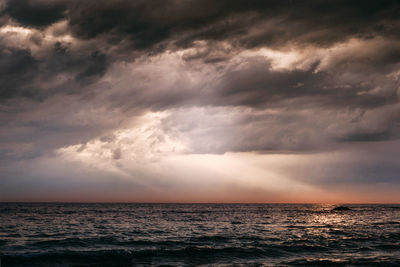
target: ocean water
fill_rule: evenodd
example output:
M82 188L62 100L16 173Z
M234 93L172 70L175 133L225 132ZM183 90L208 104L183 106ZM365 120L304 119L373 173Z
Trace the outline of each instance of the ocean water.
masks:
M330 205L242 204L80 204L52 203L44 204L0 203L0 258L2 267L17 266L210 266L400 266L400 205L349 205L350 211L331 211L334 206Z

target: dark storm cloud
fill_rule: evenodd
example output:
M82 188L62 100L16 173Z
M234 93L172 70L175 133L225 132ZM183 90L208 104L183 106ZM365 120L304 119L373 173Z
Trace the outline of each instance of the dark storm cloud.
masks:
M68 29L76 38L84 40L95 39L98 45L82 53L75 51L69 51L66 45L60 43L56 44L56 52L49 51L49 56L38 63L40 69L50 76L66 72L72 72L77 81L82 81L86 84L105 73L111 61L128 59L134 50L146 49L151 52L160 52L167 48L196 47L195 41L206 40L210 41L202 53L186 56L187 61L202 57L205 62L212 63L222 62L231 56L229 49L210 57L216 50L214 41L226 41L232 45L231 50L238 52L242 49L263 46L278 48L287 45L301 46L310 44L320 46L329 46L339 41L354 37L367 39L379 36L398 39L398 1L221 1L86 1L39 1L18 0L7 2L3 13L22 25L30 27L41 27L48 26L63 19L67 19ZM329 78L322 78L323 74L312 75L311 71L298 71L287 73L276 73L245 70L240 73L226 74L227 83L221 97L229 103L254 105L278 98L315 95L330 95L333 102L360 102L355 105L378 106L391 101L385 97L365 95L360 97L355 95L363 88L352 88L337 94L331 90L318 90L323 86L331 86ZM30 84L31 79L39 75L38 66L32 63L38 61L30 56L31 61L26 64L18 63L21 58L17 56L11 65L23 64L23 68L5 70L7 76L20 76L19 72L23 72L27 79L19 79L13 87L27 87L22 83ZM385 65L398 62L399 46L381 47L384 52L377 52L379 57L367 63ZM3 97L13 95L7 84L2 90ZM23 89L26 94L34 95L35 88ZM3 64L8 64L13 56L7 56ZM356 58L356 63L372 56L368 55L363 58ZM113 52L106 52L111 46ZM27 55L32 52L24 50ZM40 39L35 42L40 45ZM239 94L242 88L243 94ZM344 62L348 66L348 61Z
M308 109L318 112L325 108L333 113L348 110L377 111L398 104L398 80L388 77L399 68L399 1L168 1L63 1L51 1L9 0L2 12L2 22L9 25L26 27L37 32L21 42L26 46L17 46L5 38L0 40L0 99L4 113L2 120L15 134L12 139L4 132L2 138L9 144L15 140L15 146L8 145L4 153L20 155L29 147L32 155L74 143L83 143L113 127L113 123L97 124L93 118L84 123L64 121L60 110L68 115L75 114L69 108L73 96L81 106L73 106L77 111L86 112L85 103L90 103L94 109L103 107L110 110L120 110L121 119L150 110L159 111L184 107L248 107L254 111L270 108L278 109L283 113L274 120L266 117L258 124L248 120L237 122L237 127L231 127L232 139L222 144L198 146L197 152L256 151L272 150L305 151L325 146L323 141L332 140L337 142L376 141L396 139L398 130L394 126L400 119L393 117L371 129L354 124L345 124L350 130L335 130L334 134L324 133L322 139L311 138L335 123L333 114L327 123L314 124L307 116L289 116L284 112ZM307 67L276 70L270 60L260 56L246 58L238 66L228 61L244 50L262 47L283 51L309 49L309 57L313 56L311 49L328 49L355 38L367 43L352 50L339 52L325 64L319 56ZM154 66L143 72L137 71L151 56L187 48L195 50L182 56L192 74L199 68L214 70L200 78L205 81L194 85L189 74L172 75L169 69L153 73ZM52 30L55 37L70 34L73 38L48 44L43 36L47 28L64 21L65 28ZM59 115L43 120L30 114L47 109L41 105L55 98L58 103L47 110ZM110 66L139 62L134 71L120 75L115 71L111 73ZM363 118L362 122L369 125L369 118ZM101 79L108 72L107 81ZM289 122L284 118L296 118Z
M0 90L0 99L13 97L14 96L29 96L31 92L30 84L32 81L38 74L37 70L39 63L36 59L33 58L29 50L18 49L14 48L8 49L0 47L0 81L1 85Z
M304 106L327 106L371 108L397 103L398 102L397 89L397 82L385 79L384 83L386 83L390 89L386 95L373 94L367 93L378 86L373 80L369 83L365 82L372 80L367 74L363 74L358 80L348 81L341 77L341 72L326 71L316 72L315 69L317 64L309 69L303 70L277 71L272 70L269 62L262 58L255 58L249 60L248 64L243 68L239 69L235 66L225 72L220 85L218 86L219 92L219 97L215 99L221 106L224 103L230 105L241 105L253 107L273 107L281 104L286 101L297 100L298 102L295 107ZM382 86L385 84L381 83L378 85ZM290 104L286 107L290 108Z
M38 27L43 27L53 23L60 20L64 17L65 5L60 1L45 1L37 0L39 1L21 0L8 0L6 6L4 13L9 15L12 18L23 25L27 26Z
M108 66L108 63L106 55L97 50L91 51L85 51L82 53L73 52L69 51L68 47L63 46L61 43L57 42L55 45L51 55L49 55L49 59L44 62L45 66L44 67L49 75L53 75L55 73L70 72L74 73L76 81L84 81L92 77L97 76L101 76L106 70Z
M125 39L129 39L134 47L139 49L155 47L161 45L167 41L180 47L187 47L197 40L227 40L244 47L271 46L280 46L291 43L300 44L314 44L324 46L352 37L369 38L378 35L398 38L399 17L398 13L399 5L398 1L293 1L289 0L281 1L210 1L206 0L192 1L130 1L124 0L112 1L43 1L15 0L8 2L4 13L23 25L38 27L49 25L65 17L74 35L79 38L88 39L99 37L106 38L108 42L115 44Z
M29 49L3 47L0 51L0 122L2 126L0 132L0 160L14 160L34 158L42 155L69 144L84 143L96 136L109 129L110 125L116 126L106 118L99 120L92 115L88 115L94 110L101 116L100 106L85 102L85 97L93 92L86 88L106 71L108 65L107 56L97 50L72 52L69 48L59 43L55 43L41 58L35 58ZM116 123L120 120L113 118Z
M398 12L399 5L398 1L271 1L138 1L86 1L84 2L73 2L69 5L68 18L70 26L75 35L81 38L92 38L103 35L113 42L118 42L125 38L130 38L136 48L147 48L168 40L179 46L184 47L190 46L196 40L229 40L238 45L247 47L268 46L280 46L290 43L305 44L310 43L324 46L353 37L370 38L377 35L392 36L399 38L396 29L399 25Z
M69 52L67 47L63 47L61 43L56 43L54 46L44 58L37 59L33 57L29 49L12 48L0 46L0 81L1 85L0 92L0 101L9 99L15 97L23 97L37 100L41 100L56 93L80 93L80 87L79 83L86 83L102 75L106 70L108 65L107 56L98 51L78 53L73 53ZM75 78L49 88L43 85L48 81L53 79L55 75L69 75Z

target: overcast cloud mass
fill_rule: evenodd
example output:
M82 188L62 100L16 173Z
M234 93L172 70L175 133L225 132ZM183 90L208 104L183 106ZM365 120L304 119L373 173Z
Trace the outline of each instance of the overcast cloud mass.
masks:
M268 1L148 0L144 1L0 0L0 201L80 201L209 202L400 202L400 1L367 1Z

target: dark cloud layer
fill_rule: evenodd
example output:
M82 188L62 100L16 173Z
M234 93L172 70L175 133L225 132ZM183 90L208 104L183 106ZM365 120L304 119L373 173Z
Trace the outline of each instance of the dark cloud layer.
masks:
M179 46L190 46L194 40L229 40L242 46L250 47L263 46L280 46L287 43L311 43L319 45L327 45L353 37L370 38L375 35L392 36L398 38L397 28L398 24L398 11L399 5L397 1L252 1L229 1L225 2L205 1L119 1L115 2L101 1L87 1L70 4L67 12L70 27L76 36L83 38L93 38L104 34L114 42L119 41L123 38L130 38L135 48L148 48L168 40Z
M27 26L34 27L44 27L49 25L63 18L65 10L65 5L60 1L40 1L18 0L11 0L7 1L7 5L4 13L8 15L15 20L20 23Z
M386 105L393 104L398 102L397 89L397 82L386 79L379 84L366 74L362 74L364 80L347 80L342 76L344 72L338 72L333 70L327 71L315 72L315 68L312 67L306 70L272 71L265 60L254 58L246 67L239 69L229 70L225 72L221 85L219 85L220 93L218 100L226 104L235 105L244 105L254 107L258 107L273 106L292 99L302 100L303 105L309 105L324 106L328 108L332 106L359 108L373 108ZM368 93L378 85L382 86L386 85L391 89L385 94L372 94ZM350 74L354 72L349 70L345 73Z
M393 39L399 39L398 28L400 24L398 13L399 7L398 1L258 1L123 1L44 1L17 0L7 2L3 14L22 26L31 27L45 27L63 19L67 20L69 29L76 38L85 40L97 38L98 46L93 50L114 46L119 47L118 51L126 55L132 53L132 49L145 49L149 52L160 52L167 49L192 47L195 41L203 40L214 41L227 41L236 49L259 47L281 47L287 45L305 45L330 46L337 42L345 41L350 38L362 38L366 39L381 36ZM392 50L381 60L398 62L398 49ZM97 72L102 73L103 69L92 66L78 77L83 77ZM104 60L99 57L95 60Z
M319 45L327 45L353 37L370 38L376 35L398 38L397 28L399 24L398 13L399 1L287 1L178 1L126 1L122 0L114 1L44 1L14 0L8 2L4 13L23 25L34 27L42 27L66 18L72 31L77 37L86 39L98 37L103 37L114 43L118 42L126 38L130 39L135 48L147 48L168 41L179 46L187 46L196 40L230 40L240 45L251 47L269 45L276 45L280 46L286 43L311 43Z
M0 99L3 125L11 125L14 130L20 132L27 127L26 136L15 141L30 144L38 151L55 149L67 144L83 142L109 129L111 124L103 125L88 119L87 125L71 124L65 127L59 117L46 120L28 115L45 109L43 102L60 101L50 108L55 113L59 105L69 115L68 104L72 97L80 105L73 108L84 111L88 106L118 113L121 119L148 111L162 111L181 108L204 107L250 108L254 111L269 109L279 110L284 118L287 112L310 110L317 112L328 110L330 114L349 113L372 114L371 124L366 118L346 124L344 128L323 138L339 143L367 141L372 142L397 139L399 118L393 114L399 103L399 79L395 77L400 63L399 36L399 15L400 5L398 1L172 1L53 1L9 0L1 12L3 27L23 28L31 31L26 40L10 41L14 33L5 32L0 39ZM255 151L274 150L304 151L325 145L300 138L303 124L314 129L313 134L325 127L333 127L333 117L328 123L313 127L305 116L300 116L297 124L277 124L273 126L286 130L285 136L298 137L295 145L286 145L281 142L271 142L271 137L280 140L281 131L276 129L268 138L268 126L258 125L254 130L248 121L240 122L249 132L238 130L233 132L239 142L223 144L216 150L199 148L197 152ZM198 69L212 69L203 83L193 84L188 77L179 77L174 83L160 77L169 76L168 71L155 73L111 74L110 68L119 64L142 64L156 56L185 49L195 49L190 53L183 54L182 59L193 74ZM248 56L237 64L229 61L244 51L254 51L259 48L265 48L280 52L301 51L306 54L299 61L310 61L307 67L274 68L272 60L261 56ZM60 138L55 132L71 131L71 135L50 145L41 143L39 136L42 131L46 132L44 141ZM313 55L319 49L325 54L338 48L338 52L326 60L322 54ZM357 39L361 45L351 49L339 47ZM376 123L378 116L386 116L376 128L364 126ZM52 119L60 122L54 131ZM51 32L53 40L44 38ZM3 133L3 140L10 138ZM85 132L92 133L79 138ZM260 140L255 143L248 140Z
M38 74L37 72L38 62L37 60L33 58L29 50L12 49L6 49L2 48L0 52L0 80L1 84L0 99L9 98L17 95L24 96L29 96L29 85L32 81Z
M106 71L108 64L106 55L96 50L82 53L72 53L60 43L55 43L53 48L49 49L48 54L45 58L36 59L29 49L24 49L8 47L0 47L0 82L2 85L0 91L0 99L8 99L16 97L22 97L37 100L42 100L56 93L66 93L81 92L80 84L90 82L93 78L101 76ZM53 78L57 75L64 75L71 76L71 79L67 79L64 83L49 87L42 85Z

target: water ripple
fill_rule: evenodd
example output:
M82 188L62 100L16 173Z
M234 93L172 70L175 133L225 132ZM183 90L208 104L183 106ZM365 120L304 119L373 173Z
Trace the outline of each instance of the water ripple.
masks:
M330 212L335 206L327 205L295 205L277 204L271 205L225 204L76 204L50 203L46 204L2 203L0 207L0 255L3 266L159 266L191 266L195 265L238 266L355 266L376 265L393 266L400 265L400 210L398 205L350 205L350 210Z

